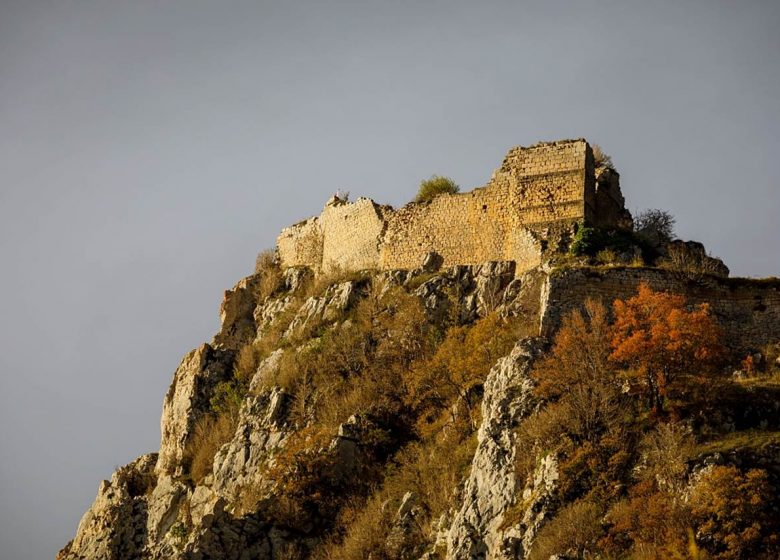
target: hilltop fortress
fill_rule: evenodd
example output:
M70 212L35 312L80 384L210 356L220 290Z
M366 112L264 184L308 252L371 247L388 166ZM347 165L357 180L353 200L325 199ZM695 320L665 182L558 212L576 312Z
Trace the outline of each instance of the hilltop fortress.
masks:
M541 143L530 147L519 147L511 149L486 186L464 193L440 195L428 202L410 203L397 210L365 198L349 203L333 197L320 215L282 230L277 242L278 253L282 267L305 266L319 273L335 270L393 270L418 268L428 254L436 253L444 266L477 264L489 261L514 261L517 273L534 268L544 260L545 254L564 250L580 223L601 227L631 228L631 216L625 209L617 172L603 167L596 169L592 149L584 139Z
M397 210L362 197L352 204L333 196L320 215L282 230L276 245L281 268L307 267L316 274L370 270L418 270L435 255L434 269L505 262L512 277L528 291L537 293L540 333L551 336L559 326L562 316L592 296L607 302L632 296L644 282L654 289L685 294L691 303L709 303L727 332L728 346L743 351L780 338L780 279L763 280L728 278L728 270L720 260L707 257L701 244L691 243L706 261L719 263L717 268L695 278L675 270L651 266L555 267L554 257L567 251L578 228L583 225L606 229L629 230L634 226L620 189L618 173L610 166L597 165L591 146L583 138L544 143L511 149L487 185L461 194L442 194L427 202L412 202ZM553 267L539 267L553 260Z

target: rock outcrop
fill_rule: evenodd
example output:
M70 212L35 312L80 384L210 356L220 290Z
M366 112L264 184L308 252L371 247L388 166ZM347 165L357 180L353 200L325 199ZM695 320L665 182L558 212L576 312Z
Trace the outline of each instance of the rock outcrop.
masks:
M544 341L540 339L525 339L520 341L510 355L499 360L490 373L485 383L485 391L482 404L482 421L477 434L478 444L461 498L461 506L455 515L447 536L448 551L447 558L452 560L469 559L510 559L523 557L523 551L533 537L538 524L525 522L521 530L515 530L509 523L510 530L505 530L504 516L522 493L517 491L526 484L515 476L516 429L520 421L532 412L535 402L532 392L533 384L529 376L530 369L543 350ZM549 487L552 483L548 472L540 475ZM545 487L545 493L553 489Z
M161 447L156 472L179 476L183 475L185 455L196 421L208 411L213 390L218 383L229 379L232 373L233 354L228 351L217 350L206 343L186 355L175 373L173 381L165 397L161 422Z
M220 309L221 327L211 342L188 352L176 370L162 406L160 449L116 470L110 481L103 481L73 540L58 553L58 560L300 560L344 557L377 560L525 560L538 552L566 509L581 500L579 514L589 512L593 532L605 535L606 509L592 502L591 489L573 486L572 461L587 462L603 432L618 440L630 431L631 449L612 454L607 441L602 451L622 469L620 481L605 483L612 505L628 498L643 428L626 421L617 437L603 421L585 436L537 426L544 437L525 431L527 426L566 401L565 391L539 402L531 373L569 313L594 298L607 304L634 296L640 285L685 295L688 304L707 304L722 327L728 349L745 360L738 382L780 366L780 280L728 279L728 268L696 242L642 240L625 208L617 172L582 139L512 149L486 187L393 209L370 201L331 199L321 215L287 228L280 235L275 256L264 254L256 272L226 291ZM687 410L689 424L706 424L706 433L779 428L777 387L755 393L749 385L694 416ZM699 473L715 463L762 469L780 488L780 437L770 436L760 449L738 437L679 470ZM554 543L555 553L575 557L584 545ZM620 370L603 383L617 394ZM624 383L620 399L642 388ZM567 408L546 423L563 424ZM586 249L575 250L575 237Z

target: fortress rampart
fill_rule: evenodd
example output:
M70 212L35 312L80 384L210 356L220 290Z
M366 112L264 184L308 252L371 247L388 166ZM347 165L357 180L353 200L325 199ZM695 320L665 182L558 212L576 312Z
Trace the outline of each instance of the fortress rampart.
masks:
M515 261L518 272L531 269L540 264L546 251L559 249L549 241L570 238L576 223L582 222L604 227L624 225L627 215L620 190L618 174L611 170L595 169L592 150L584 139L543 143L535 146L512 148L486 186L463 193L441 195L428 202L412 203L396 210L362 197L352 204L333 198L319 216L284 229L278 238L277 247L282 266L307 266L316 271L378 269L411 269L419 266L427 254L435 251L443 260L443 265L474 264L490 261Z
M625 299L635 296L641 283L645 283L654 290L683 294L691 304L707 303L725 330L725 342L732 349L739 352L762 349L764 345L780 341L780 279L721 278L710 276L690 280L683 274L663 269L614 267L616 268L578 268L553 270L548 276L542 289L540 327L541 335L551 336L560 325L563 316L573 309L581 307L587 298L600 300L609 305L616 299Z

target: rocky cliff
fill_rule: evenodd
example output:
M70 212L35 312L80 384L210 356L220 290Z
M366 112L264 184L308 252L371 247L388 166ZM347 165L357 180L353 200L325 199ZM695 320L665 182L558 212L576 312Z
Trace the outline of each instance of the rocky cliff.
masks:
M487 188L393 211L363 199L352 205L335 199L321 216L283 231L275 257L259 258L256 272L225 293L219 333L182 359L163 402L160 450L137 458L99 485L97 497L57 560L396 560L540 560L574 558L777 558L780 553L780 517L772 496L780 484L780 392L780 280L729 279L727 267L697 243L674 241L670 230L631 229L614 169L598 162L585 141L569 141L513 150ZM664 354L672 362L615 362L611 321L641 289L668 307L644 306L632 321L664 321ZM709 327L707 352L696 346L704 325Z
M530 371L551 342L537 336L556 299L566 292L560 274L536 270L516 276L512 262L496 262L438 270L431 258L419 269L316 279L305 269L267 267L228 290L221 308L222 327L213 340L184 356L163 402L160 449L121 468L100 484L96 500L80 521L75 538L58 554L58 560L356 558L371 549L370 558L529 559L536 534L561 505L558 459L554 453L539 455L529 471L518 470L518 426L540 408ZM741 403L725 415L735 424L753 414L765 419L774 397L748 411Z
M457 324L468 324L496 309L508 315L538 316L539 275L515 278L512 263L488 263L477 266L464 266L435 273L422 269L333 282L323 288L312 288L303 269L286 269L275 294L259 299L263 273L248 278L226 293L222 308L222 328L211 343L203 345L184 356L163 402L161 448L117 470L110 481L102 481L95 502L83 517L74 539L59 554L58 559L277 558L304 557L327 536L315 528L294 528L273 518L280 490L278 481L263 478L285 445L311 425L293 409L300 406L295 395L271 381L283 353L294 353L322 335L295 336L315 324L317 329L338 329L352 320L350 314L360 302L391 290L400 290L420 302L422 321L444 325L452 316ZM516 485L512 470L512 426L532 408L527 371L539 352L541 341L525 338L505 358L498 359L488 375L473 469L464 486L463 497L445 534L456 558L464 550L483 551L504 542L494 526L503 509L512 501ZM215 453L209 474L199 481L192 478L192 444L202 445L201 421L214 414L214 396L235 374L240 350L270 337L274 326L280 331L275 345L256 365L237 409L232 431ZM351 477L358 475L364 423L357 409L324 441L311 445L327 457L327 468L349 488ZM519 538L528 540L535 526L531 523Z

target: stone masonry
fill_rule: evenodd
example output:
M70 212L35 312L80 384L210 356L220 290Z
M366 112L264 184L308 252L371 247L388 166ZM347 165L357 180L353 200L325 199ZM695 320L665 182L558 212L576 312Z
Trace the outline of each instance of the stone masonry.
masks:
M420 266L427 253L436 252L443 260L443 265L476 264L488 261L515 261L518 273L539 266L546 252L561 248L550 240L559 239L563 244L573 233L577 223L586 223L604 227L621 227L630 221L620 190L618 173L595 169L592 150L584 139L542 143L534 146L512 148L486 186L464 193L441 195L428 202L408 204L397 210L365 198L349 203L333 198L326 206L321 215L284 229L278 238L277 245L282 267L307 266L319 273L332 271L410 269Z
M542 335L551 336L556 332L564 316L573 309L580 308L586 299L594 299L610 305L617 299L627 299L636 295L639 285L644 283L654 290L683 294L690 304L707 303L725 331L725 344L735 352L762 351L764 346L780 340L780 279L721 278L713 276L690 278L684 274L662 269L622 267L608 268L577 268L553 270L547 277L541 292L540 330Z

